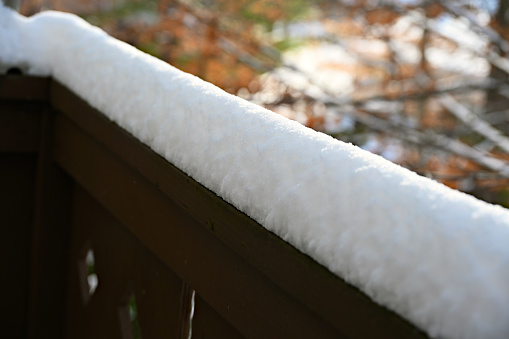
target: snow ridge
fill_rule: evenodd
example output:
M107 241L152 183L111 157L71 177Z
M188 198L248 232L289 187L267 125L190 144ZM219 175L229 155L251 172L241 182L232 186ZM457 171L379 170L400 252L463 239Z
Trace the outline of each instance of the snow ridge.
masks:
M366 293L378 302L394 310L417 325L434 338L509 338L509 211L480 201L423 177L349 144L343 143L224 92L216 87L116 40L74 15L47 11L27 19L0 5L0 63L4 67L21 65L30 74L53 76L176 166L266 227Z

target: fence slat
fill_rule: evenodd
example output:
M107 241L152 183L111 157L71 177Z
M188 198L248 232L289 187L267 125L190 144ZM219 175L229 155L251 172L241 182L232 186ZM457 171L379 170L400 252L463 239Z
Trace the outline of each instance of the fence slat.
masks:
M180 333L183 321L188 322L188 310L181 303L190 301L182 299L182 291L185 287L184 283L166 266L143 246L129 231L85 191L77 186L74 197L74 207L72 227L72 245L70 265L69 286L67 305L68 322L66 330L66 338L127 338L136 337L135 333L141 334L143 338L188 338L187 333ZM99 283L95 290L91 293L88 278L91 263L85 263L88 252L94 255L93 269ZM137 322L129 317L135 313ZM136 309L129 303L135 301Z
M67 309L69 317L66 337L73 338L130 338L131 329L128 306L130 296L132 292L132 277L134 253L132 236L106 211L95 202L81 189L75 189L72 228L73 235L72 242L73 251L70 264L71 274L69 287ZM89 270L86 257L88 251L92 251L95 259L93 267L99 282L94 292L90 292L88 280Z
M244 337L238 332L226 321L209 305L198 295L195 298L195 304L192 328L192 339L212 339L216 338L231 339L239 339Z
M26 338L27 325L26 320L29 284L31 235L33 223L36 163L36 154L0 153L0 204L1 208L0 219L0 266L2 270L2 278L0 278L0 288L3 292L2 301L0 305L0 338Z
M144 248L137 251L134 284L141 332L144 339L171 338L177 338L188 339L191 301L191 294L187 293L188 286L174 273L150 252Z
M27 315L32 308L31 299L29 295L31 278L32 245L35 219L35 229L38 229L37 212L36 194L41 192L41 178L47 183L53 179L43 176L41 169L48 159L37 154L44 151L41 141L47 140L49 135L41 132L42 111L47 105L50 80L46 78L30 79L18 76L0 76L0 206L2 206L0 216L0 265L3 275L0 281L0 287L4 294L1 305L2 324L0 328L0 338L24 338L28 336L31 322ZM48 329L54 325L50 322L44 326ZM36 97L39 102L32 102Z
M71 198L73 183L69 176L58 167L52 159L54 115L51 110L47 109L42 112L41 136L37 167L34 222L32 233L31 264L31 272L29 293L28 326L28 338L53 337L60 337L62 333L62 324L64 320L64 306L66 283L70 216L72 202Z
M0 106L0 152L29 152L34 153L39 151L40 144L41 116L41 104L13 102L2 102Z

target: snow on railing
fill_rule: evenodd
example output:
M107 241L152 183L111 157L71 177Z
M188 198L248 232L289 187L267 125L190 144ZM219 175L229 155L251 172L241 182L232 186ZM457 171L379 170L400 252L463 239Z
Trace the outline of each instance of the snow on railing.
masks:
M28 74L53 76L140 140L202 184L276 234L359 288L379 303L394 310L417 325L433 337L454 338L509 338L509 211L483 202L418 175L358 148L313 131L287 119L226 93L214 86L182 72L117 40L73 15L47 11L28 19L0 5L0 63L4 68L21 67Z

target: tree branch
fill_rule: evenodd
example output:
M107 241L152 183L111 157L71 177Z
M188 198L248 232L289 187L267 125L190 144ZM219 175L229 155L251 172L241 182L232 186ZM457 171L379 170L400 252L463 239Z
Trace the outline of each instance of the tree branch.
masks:
M501 131L495 128L485 121L481 119L467 108L454 99L451 95L445 94L438 98L438 101L454 115L466 125L470 127L473 130L492 142L501 149L508 153L509 153L509 138L504 135Z

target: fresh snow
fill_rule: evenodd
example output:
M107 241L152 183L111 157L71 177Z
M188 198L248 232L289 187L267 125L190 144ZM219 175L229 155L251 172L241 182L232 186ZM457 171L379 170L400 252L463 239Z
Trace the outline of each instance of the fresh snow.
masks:
M3 69L20 65L28 74L52 75L169 161L267 228L312 257L336 274L357 286L379 303L394 310L435 338L509 338L509 211L480 201L423 177L358 148L313 131L285 118L226 93L216 87L116 40L74 15L47 11L27 19L0 5L0 64Z

